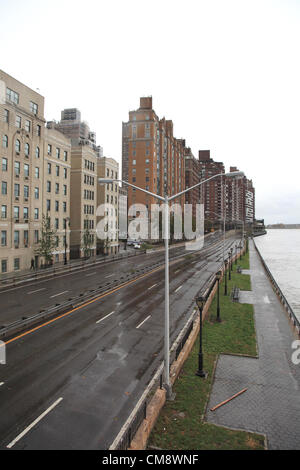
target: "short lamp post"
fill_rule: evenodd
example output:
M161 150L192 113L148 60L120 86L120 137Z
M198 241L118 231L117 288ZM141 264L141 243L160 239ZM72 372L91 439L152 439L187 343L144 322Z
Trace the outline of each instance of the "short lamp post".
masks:
M229 266L228 268L229 280L231 280L231 251L228 251L228 262Z
M236 243L235 248L235 265L237 265L237 259L238 255L237 257L238 253L238 246Z
M224 262L225 266L225 282L224 295L227 296L227 272L228 262L227 258Z
M220 313L220 300L219 289L219 285L221 277L221 271L219 271L216 273L217 285L217 321L220 322L221 322Z
M200 319L199 332L199 343L198 364L198 369L195 375L196 375L202 378L206 378L207 374L203 369L203 361L202 340L202 316L203 308L205 304L206 300L206 298L202 296L198 296L195 300L199 310Z

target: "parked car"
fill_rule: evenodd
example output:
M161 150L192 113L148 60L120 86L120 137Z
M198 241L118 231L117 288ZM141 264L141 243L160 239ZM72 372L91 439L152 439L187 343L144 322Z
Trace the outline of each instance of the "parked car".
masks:
M134 249L140 249L141 247L142 246L138 243L135 243L133 246Z

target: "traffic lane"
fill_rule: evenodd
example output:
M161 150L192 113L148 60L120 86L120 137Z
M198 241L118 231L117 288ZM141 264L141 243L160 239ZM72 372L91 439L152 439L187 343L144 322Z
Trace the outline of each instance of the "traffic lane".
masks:
M164 260L164 253L156 253L148 255L143 255L118 262L118 265L111 263L107 265L102 265L95 269L95 266L89 267L88 273L86 270L76 273L70 273L58 278L36 283L40 285L22 287L6 293L4 292L0 293L1 304L2 306L0 314L0 325L4 326L22 318L31 316L58 303L58 304L68 300L80 293L84 293L114 279L115 275L117 279L128 272L148 266ZM185 253L185 247L179 247L172 250L172 257ZM137 265L137 259L139 259L139 263Z
M103 344L96 356L80 374L73 378L72 382L63 389L59 391L59 395L63 397L63 403L50 416L19 443L14 448L36 449L91 448L107 448L128 416L149 381L162 357L161 352L163 345L163 330L157 321L150 322L141 329L131 328L132 316L122 322L122 326L115 327L115 339ZM177 321L176 314L180 317L180 310L186 311L191 300L199 288L199 280L189 278L189 283L193 285L193 289L186 287L187 294L186 299L182 296L175 298L171 293L171 327ZM163 291L156 294L158 307L155 311L155 318L160 322L163 317ZM144 287L140 285L136 292L138 296L144 297ZM145 309L150 307L145 304Z
M111 300L107 305L101 305L100 310L89 307L89 315L85 314L81 319L81 329L82 334L74 345L74 339L78 334L77 321L75 321L75 328L68 322L68 332L59 330L58 323L53 329L57 331L53 338L48 329L45 339L43 334L36 344L37 335L30 343L31 354L24 358L23 353L16 358L16 362L22 367L18 377L15 377L15 384L6 377L6 384L10 389L10 396L1 395L5 404L9 398L11 402L10 408L14 410L15 417L20 403L26 403L26 414L18 418L19 428L24 428L26 423L35 417L38 409L34 400L36 394L41 401L41 394L44 394L43 403L49 405L53 396L57 393L61 394L61 389L71 375L73 377L91 361L99 352L98 348L102 345L101 354L108 350L108 357L118 352L117 359L135 346L134 342L130 345L131 339L136 340L134 327L146 311L154 311L157 304L163 305L163 288L158 299L153 300L153 307L143 293L145 286L140 283L134 289L134 297L133 292L119 291L116 298L109 297L105 300ZM101 324L101 339L98 335L95 340L88 330L91 325L94 331L94 322L113 308L118 309L118 304L122 307L110 318L108 322ZM143 373L146 362L148 367L158 355L157 347L152 354L148 355L148 347L143 352L147 354L144 360L144 367L140 368L139 376ZM15 400L11 400L11 391L16 389L21 382L23 391L15 394ZM45 362L54 369L50 375L41 369ZM34 385L30 380L27 385L30 390L27 394L26 387L26 377L32 377L38 376ZM72 372L71 361L76 361L76 370ZM5 430L9 427L6 419L3 423ZM122 338L126 339L126 347L122 347ZM135 318L134 307L135 302L138 310ZM84 353L83 355L80 346L85 343ZM173 310L172 292L171 294L171 307ZM38 359L43 355L42 365ZM7 418L7 414L1 412L3 417ZM140 300L144 301L144 305L140 306ZM55 351L54 351L51 343L55 343ZM102 377L105 378L105 369L102 373ZM134 318L134 326L130 324ZM77 352L74 356L69 352ZM10 434L12 437L14 433L12 429ZM171 329L173 323L171 314ZM75 316L70 321L77 320ZM40 340L43 345L42 352ZM61 353L57 354L61 347ZM63 361L63 365L57 367ZM86 324L82 323L83 318ZM22 339L21 343L27 340ZM17 351L22 351L19 347ZM137 370L135 365L133 370ZM24 343L22 348L24 352Z
M79 294L98 287L107 283L124 275L129 271L149 265L149 256L141 261L137 266L136 259L130 259L125 264L125 260L119 264L111 264L98 267L96 271L94 266L89 272L81 272L69 274L59 278L46 281L41 285L40 281L38 286L28 286L5 293L0 294L1 303L0 322L0 326L8 324L25 316L30 316L57 303L61 303ZM163 258L163 255L156 256L150 260L152 264Z
M1 380L6 384L1 391L0 412L3 418L0 425L0 435L12 427L9 424L10 416L19 416L17 422L22 423L33 417L38 409L37 404L41 401L47 403L47 399L56 393L72 375L78 373L97 353L100 344L114 344L119 338L115 335L116 327L126 318L130 318L133 314L136 307L140 316L145 308L139 309L139 302L149 302L144 293L145 279L141 283L142 288L138 291L136 285L131 285L101 299L101 302L96 302L71 314L67 317L44 327L7 345L7 365L2 370ZM97 324L100 318L104 317L112 311L115 311L108 322ZM150 281L148 286L161 281L161 274L155 272L155 277ZM5 412L9 408L12 414ZM5 402L5 410L1 409Z

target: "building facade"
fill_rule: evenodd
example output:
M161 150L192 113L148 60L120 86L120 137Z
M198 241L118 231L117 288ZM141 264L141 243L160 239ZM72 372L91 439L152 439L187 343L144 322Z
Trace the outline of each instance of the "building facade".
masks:
M44 109L44 97L4 72L0 70L0 108L1 164L0 174L1 182L1 214L0 225L1 235L0 258L0 273L30 269L32 260L37 268L44 260L35 253L39 245L41 228L43 217L47 212L46 200L50 199L51 222L55 224L55 219L59 218L58 227L63 227L63 219L68 217L70 184L68 177L64 183L50 180L58 192L55 196L59 206L66 202L66 210L65 214L58 212L52 213L52 208L55 204L52 189L47 198L47 177L46 172L48 156L46 152L49 144L63 154L70 151L70 145L68 139L60 138L45 128ZM61 250L63 241L58 240L58 246L53 261L60 261L64 255ZM59 168L63 162L54 157ZM66 195L62 194L65 186ZM63 185L58 187L55 183Z
M211 221L218 221L224 217L225 208L224 187L224 178L222 176L211 179L212 180L200 186L200 199L204 206L205 218ZM210 150L199 150L199 167L201 180L205 180L217 174L225 173L225 168L223 162L215 162L210 156Z
M97 219L97 225L102 222L104 230L107 235L106 239L97 238L97 254L116 254L119 250L119 239L118 234L119 228L118 224L119 216L119 184L115 182L110 184L98 185L97 196L97 204L98 208ZM100 178L106 178L119 179L119 165L116 160L104 156L97 158L97 176Z

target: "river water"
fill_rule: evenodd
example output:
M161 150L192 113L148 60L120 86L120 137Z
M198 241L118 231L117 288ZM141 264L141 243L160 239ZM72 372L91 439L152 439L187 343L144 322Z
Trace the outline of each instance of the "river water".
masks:
M259 250L272 274L288 301L298 319L300 320L300 229L267 229L267 234L259 237L255 237L255 242Z

